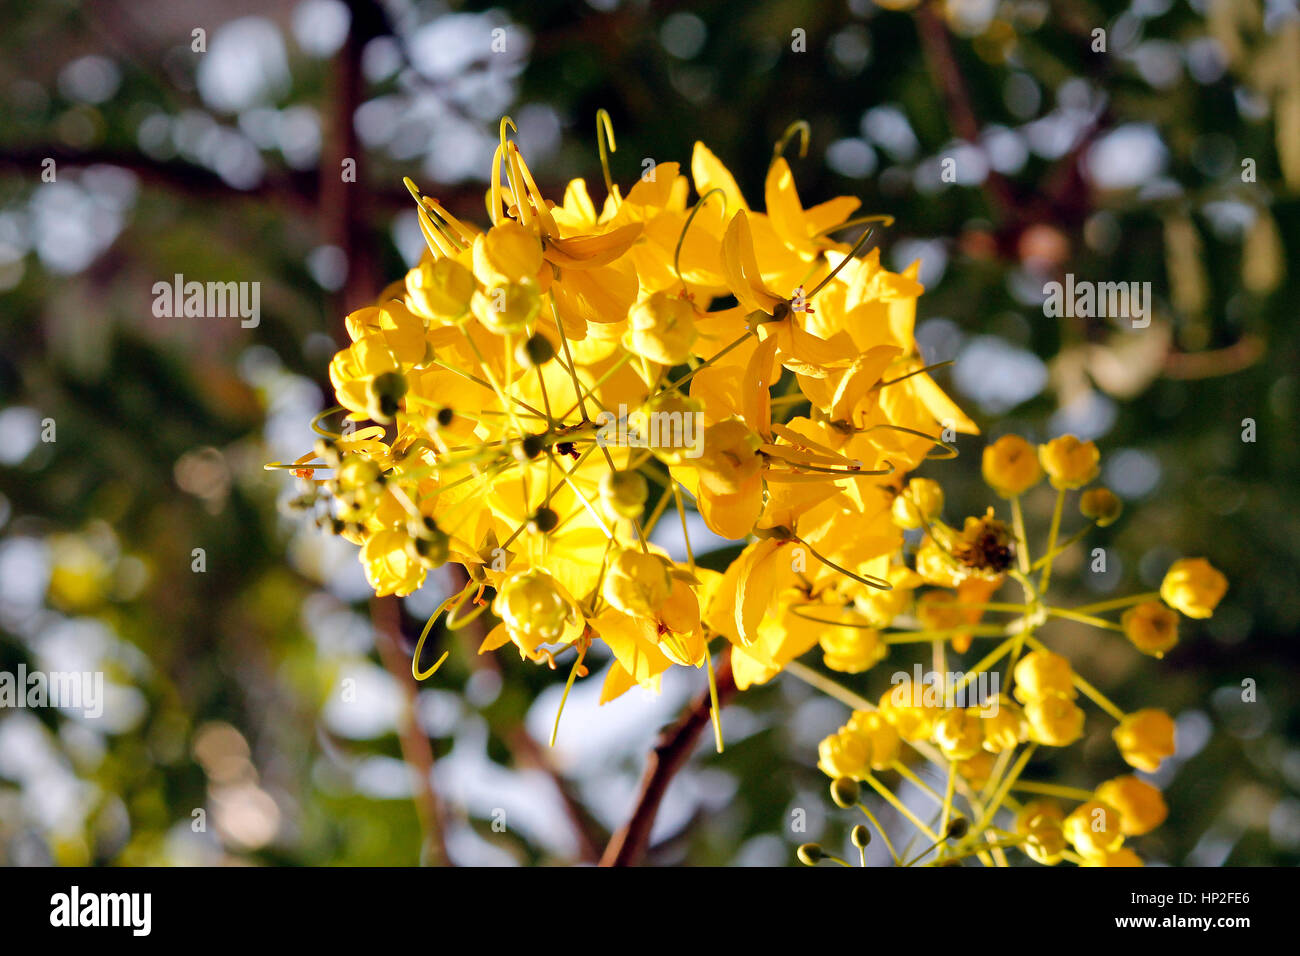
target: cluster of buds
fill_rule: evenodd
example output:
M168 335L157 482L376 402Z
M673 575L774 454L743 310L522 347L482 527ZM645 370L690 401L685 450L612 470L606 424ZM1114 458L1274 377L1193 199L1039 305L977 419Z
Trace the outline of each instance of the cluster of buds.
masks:
M833 781L832 794L838 804L849 786L866 781L931 840L938 824L922 821L892 792L886 772L896 773L934 800L936 818L947 820L961 802L976 824L960 842L934 840L932 864L957 862L973 856L990 863L1005 862L1005 850L1015 847L1040 864L1068 861L1091 866L1141 865L1140 857L1123 840L1154 830L1168 814L1159 790L1136 775L1117 777L1090 791L1031 781L1023 774L1038 747L1066 748L1083 738L1087 717L1082 702L1090 701L1116 722L1111 735L1121 758L1138 771L1153 773L1175 752L1175 724L1166 712L1151 707L1126 713L1080 675L1067 657L1048 648L1039 636L1051 622L1068 621L1125 636L1140 652L1160 658L1177 643L1178 612L1193 618L1209 617L1227 590L1226 578L1203 559L1179 559L1167 572L1158 593L1132 595L1075 608L1057 607L1047 596L1055 559L1095 528L1111 524L1120 516L1119 498L1103 487L1086 488L1099 474L1100 454L1095 444L1066 435L1036 447L1019 436L1007 435L986 446L981 467L986 484L1008 503L1008 520L1000 520L991 506L983 516L966 518L960 530L942 521L943 493L935 482L915 477L898 493L891 513L899 527L921 532L910 562L889 575L897 584L883 613L880 603L836 608L835 626L870 633L873 665L893 644L923 642L934 646L935 681L896 680L876 705L796 663L789 668L856 708L849 722L821 742L819 766ZM1031 558L1020 498L1046 478L1057 494L1042 556ZM947 648L964 653L975 640L991 638L999 642L968 671L950 676L942 665ZM1078 490L1083 527L1068 537L1060 535L1067 495ZM907 766L918 757L931 763L946 783L945 797ZM826 651L824 662L829 669L858 674L867 667L845 667L843 654ZM993 673L993 695L972 705L966 698ZM1012 581L1023 595L1017 603L997 602L995 593ZM1011 815L1015 833L997 829L999 811ZM1070 813L1051 797L1076 801ZM916 590L909 606L899 592ZM1118 622L1100 615L1123 610ZM1036 797L1021 805L1017 791Z

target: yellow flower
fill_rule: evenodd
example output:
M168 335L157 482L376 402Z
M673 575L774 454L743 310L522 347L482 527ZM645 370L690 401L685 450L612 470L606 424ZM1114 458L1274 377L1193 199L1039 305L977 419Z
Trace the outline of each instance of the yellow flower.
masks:
M1013 539L1006 523L996 519L991 506L983 517L966 517L961 537L954 542L952 550L953 557L971 574L990 580L999 579L1013 563L1015 551Z
M1191 618L1209 618L1227 590L1228 584L1226 577L1202 558L1177 560L1168 570L1161 584L1160 595L1166 603Z
M631 549L624 549L618 553L607 568L602 586L602 595L611 605L627 614L652 618L671 593L672 581L668 563L660 556Z
M377 595L407 595L419 588L425 579L426 568L411 552L409 535L403 531L393 530L382 530L371 533L362 547L361 557L368 580Z
M882 695L879 701L879 713L896 728L900 736L907 741L923 740L929 737L936 721L943 713L940 703L942 695L931 685L918 686L908 678L904 677Z
M881 640L878 631L868 628L831 627L819 640L824 654L824 662L829 669L845 673L856 674L868 670L887 655L888 648Z
M1121 622L1125 636L1143 653L1160 658L1178 643L1178 615L1159 601L1148 601L1130 608L1122 615Z
M844 728L867 741L869 745L869 763L873 770L886 770L897 759L900 745L898 731L877 711L854 711Z
M1027 738L1028 727L1023 710L1005 695L999 695L994 702L996 711L992 707L981 709L981 719L984 739L983 746L986 751L997 753L1013 749Z
M1116 809L1120 815L1120 829L1127 836L1138 836L1148 833L1163 823L1169 812L1160 790L1133 775L1124 775L1104 782L1096 790L1096 799Z
M1173 720L1161 709L1143 709L1127 715L1113 731L1112 735L1125 761L1135 768L1147 772L1155 772L1165 758L1173 755L1175 751L1175 730Z
M1028 701L1025 705L1025 716L1029 726L1029 739L1048 746L1064 747L1073 743L1082 736L1085 717L1083 710L1067 697L1051 694Z
M1124 835L1121 831L1119 813L1112 807L1098 800L1091 800L1080 805L1066 817L1063 826L1065 836L1080 854L1086 858L1097 857L1118 851L1124 840Z
M984 480L996 493L1005 498L1019 496L1037 484L1043 477L1043 471L1032 445L1020 436L1008 433L984 449L982 459L982 473Z
M979 753L982 747L984 735L978 708L954 708L946 711L936 723L933 732L933 739L949 760L959 761L968 759Z
M1060 861L1067 845L1063 829L1064 815L1059 805L1053 801L1035 800L1025 804L1017 814L1015 822L1016 833L1030 837L1021 847L1030 858L1044 865L1054 865Z
M864 779L869 770L886 770L898 756L899 734L878 712L855 711L848 723L822 741L819 747L819 768L831 778L848 777L859 780Z
M523 649L531 651L540 644L558 641L563 637L572 617L571 605L558 584L550 574L543 570L536 569L510 577L501 585L492 606L493 612L500 618L513 639Z
M1046 650L1032 652L1024 656L1016 665L1014 672L1016 698L1025 704L1049 696L1056 696L1072 699L1077 695L1073 683L1073 672L1068 659Z
M1095 443L1090 441L1082 442L1075 435L1066 434L1038 447L1038 452L1041 465L1047 473L1050 483L1057 489L1077 489L1089 483L1096 478L1099 472L1100 453Z

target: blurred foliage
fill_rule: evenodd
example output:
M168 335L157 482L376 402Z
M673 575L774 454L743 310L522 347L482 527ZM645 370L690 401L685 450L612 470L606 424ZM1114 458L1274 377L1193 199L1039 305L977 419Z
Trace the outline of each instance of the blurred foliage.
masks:
M796 119L810 123L812 144L794 172L808 202L845 192L897 220L882 241L895 267L922 258L921 340L930 360L958 360L942 378L992 438L1010 429L1037 438L1068 429L1098 439L1127 515L1095 539L1113 558L1107 575L1061 574L1060 583L1086 593L1152 588L1174 557L1206 554L1233 582L1221 609L1160 662L1062 626L1075 662L1122 705L1162 706L1179 717L1181 762L1162 777L1171 820L1140 847L1164 863L1290 864L1300 860L1300 709L1292 692L1300 614L1296 280L1291 251L1300 248L1300 24L1295 5L1244 0L950 0L883 11L868 0L536 3L55 2L7 4L0 84L0 668L104 670L110 691L104 720L23 707L0 711L0 859L10 863L416 863L422 834L398 735L405 684L382 667L355 561L278 511L292 483L260 466L304 449L343 312L400 275L420 240L400 176L478 221L499 114L509 112L548 194L576 175L598 184L593 115L608 108L618 136L613 178L626 184L651 160L688 162L693 140L704 139L757 200L773 144ZM613 716L568 713L554 756L544 746L563 675L474 655L474 641L441 635L453 658L414 706L433 743L449 855L460 863L575 860L574 815L598 841L625 818L653 732L698 686L670 685L661 704L630 694ZM844 846L850 819L827 800L814 748L843 712L789 679L745 694L727 713L727 753L702 753L669 795L652 859L665 863L791 863L798 842ZM1041 286L1067 272L1083 279L1153 283L1154 321L1141 331L1107 319L1045 319ZM175 276L260 282L262 320L156 318L152 289ZM943 478L953 515L983 510L978 438L922 473ZM1065 768L1084 784L1124 770L1099 723ZM404 654L447 583L435 580L406 602ZM854 684L873 699L888 686L880 667ZM1026 504L1039 527L1052 502L1043 489ZM340 158L356 158L360 181L339 187ZM493 827L497 808L535 825ZM1244 679L1258 682L1258 703L1240 703ZM346 717L338 702L350 690L364 706Z

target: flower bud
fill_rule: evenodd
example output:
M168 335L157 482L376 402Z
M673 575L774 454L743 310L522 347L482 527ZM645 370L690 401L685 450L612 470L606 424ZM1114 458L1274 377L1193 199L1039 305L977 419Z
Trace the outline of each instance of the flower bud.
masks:
M608 603L627 614L654 619L671 592L672 582L669 566L660 556L626 548L619 552L607 568L602 585L602 594Z
M860 800L860 787L857 781L847 776L842 776L837 778L831 783L830 790L833 802L841 808L849 808L855 806Z
M1175 729L1172 719L1161 709L1143 709L1127 715L1111 733L1125 761L1137 769L1151 773L1157 770L1164 759L1175 754Z
M609 471L601 479L599 489L602 504L607 513L618 518L632 519L640 516L648 496L648 485L645 478L640 472L631 470Z
M1120 830L1119 814L1115 809L1097 800L1092 800L1081 804L1067 816L1062 826L1065 836L1081 855L1087 858L1117 851L1125 839Z
M1085 713L1072 699L1057 695L1047 695L1025 703L1025 716L1029 726L1029 739L1048 746L1064 747L1075 742L1082 736L1085 719Z
M1168 570L1161 584L1160 595L1166 603L1189 617L1201 619L1210 617L1227 590L1228 584L1226 577L1202 558L1177 560Z
M1160 658L1178 643L1178 615L1159 601L1148 601L1137 605L1124 612L1121 622L1124 634L1138 650L1153 657Z
M520 365L528 367L537 367L545 364L555 357L556 352L554 346L548 338L540 333L535 333L519 344L516 350L516 359Z
M878 631L868 628L831 627L820 637L820 645L824 653L824 662L829 669L845 673L855 674L867 671L887 655L887 648L881 640Z
M390 423L400 409L400 401L409 388L405 376L396 371L389 371L380 374L371 379L368 389L369 402L367 412L374 421L384 424Z
M1038 447L1038 453L1041 465L1046 472L1052 486L1060 490L1077 489L1089 483L1096 478L1099 472L1100 452L1093 441L1082 442L1074 435L1066 434Z
M503 621L510 632L523 638L534 647L538 644L558 640L563 634L571 613L569 605L550 574L540 568L514 575L503 582L492 605L493 612Z
M1015 681L1015 697L1023 703L1047 696L1059 696L1072 699L1077 695L1073 683L1073 671L1067 659L1050 651L1042 650L1029 653L1016 664L1013 674Z
M800 845L797 851L797 856L801 863L807 866L816 866L818 862L825 858L825 852L819 844L811 843Z
M1009 433L985 448L982 457L982 474L985 482L1001 497L1012 498L1022 494L1038 483L1043 477L1043 471L1032 445L1022 437Z
M1124 775L1104 782L1096 790L1096 799L1116 809L1120 816L1120 830L1127 836L1138 836L1146 834L1163 823L1168 814L1168 808L1161 793L1158 789L1134 775Z

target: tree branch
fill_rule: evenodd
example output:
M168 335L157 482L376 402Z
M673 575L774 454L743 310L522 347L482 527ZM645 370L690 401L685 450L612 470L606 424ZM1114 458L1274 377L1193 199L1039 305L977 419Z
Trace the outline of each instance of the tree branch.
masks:
M703 730L710 722L710 695L706 689L676 722L663 730L649 756L636 806L629 820L611 839L601 860L601 866L635 866L644 858L654 822L663 797L673 778L689 759ZM736 692L729 654L716 671L717 696L721 708Z

